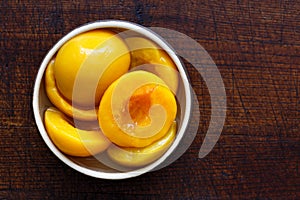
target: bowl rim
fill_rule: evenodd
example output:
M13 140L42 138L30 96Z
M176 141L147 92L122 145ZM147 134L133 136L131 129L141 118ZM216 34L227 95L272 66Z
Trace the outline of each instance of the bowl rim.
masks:
M192 102L191 104L192 95L187 73L183 64L177 56L175 50L159 35L148 28L132 22L120 20L100 20L84 24L74 29L60 39L56 43L47 53L42 62L37 73L34 85L32 105L34 114L35 121L41 136L48 147L60 160L70 167L77 171L92 177L111 180L118 179L123 179L135 177L143 174L149 172L163 163L178 146L187 128L190 119ZM84 32L102 28L120 28L132 30L152 40L168 53L176 65L182 80L184 89L186 106L185 107L185 111L182 120L181 128L177 133L175 140L169 148L160 158L148 165L128 172L103 172L90 169L83 167L73 161L66 156L54 145L49 137L44 125L43 118L40 114L40 108L39 95L43 76L46 68L49 62L62 45L75 36Z

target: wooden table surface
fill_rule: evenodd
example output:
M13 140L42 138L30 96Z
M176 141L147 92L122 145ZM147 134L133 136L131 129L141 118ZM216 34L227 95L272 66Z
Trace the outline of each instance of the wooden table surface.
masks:
M176 198L183 199L255 199L300 199L299 158L300 154L300 4L296 1L235 1L198 1L160 0L131 1L125 0L85 1L70 2L64 1L4 1L0 2L0 73L1 77L0 86L0 199L117 199L121 198L138 199ZM51 152L42 139L34 121L32 106L33 85L40 64L49 49L63 36L80 25L102 19L118 19L130 21L149 27L162 27L178 31L191 37L204 47L218 67L224 82L227 96L227 115L221 137L212 151L203 159L198 159L198 153L209 124L211 111L210 98L205 82L188 63L186 63L193 86L200 102L199 107L201 114L200 124L197 135L191 146L181 158L167 167L132 179L113 181L93 178L82 174L68 167Z

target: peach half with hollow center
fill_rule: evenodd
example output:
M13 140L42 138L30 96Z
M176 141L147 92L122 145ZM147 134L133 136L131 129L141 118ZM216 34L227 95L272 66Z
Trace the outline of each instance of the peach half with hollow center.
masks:
M162 138L168 131L176 116L177 110L177 106L175 96L165 83L157 76L152 73L144 71L133 71L122 76L110 85L104 94L100 103L98 114L98 118L101 129L108 139L119 146L126 147L145 147Z

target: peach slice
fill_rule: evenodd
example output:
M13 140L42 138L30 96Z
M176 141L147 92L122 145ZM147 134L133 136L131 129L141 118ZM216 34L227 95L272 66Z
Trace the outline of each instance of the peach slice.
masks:
M46 110L44 116L45 126L48 134L50 138L57 147L59 149L64 153L72 156L85 157L97 154L107 149L110 144L109 140L102 134L100 130L82 130L77 128L73 126L71 121L61 112L56 109L51 107Z
M128 71L130 63L130 54L126 44L117 34L106 29L99 29L80 34L69 40L60 48L56 56L55 63L53 69L58 90L64 97L78 107L88 108L92 108L99 105L101 97L108 86L115 80Z
M146 165L152 162L157 159L164 153L165 153L172 143L174 141L176 133L176 122L174 121L170 128L165 136L152 144L143 148L122 148L115 145L111 145L107 150L107 153L110 158L115 162L121 165L129 167L138 167Z
M130 37L125 39L129 49L130 49L131 59L131 63L130 68L134 70L135 67L139 70L145 70L151 72L155 74L165 81L166 83L173 92L176 93L178 85L178 73L177 68L175 64L167 53L163 50L159 48L156 44L149 40L145 38L141 37Z
M81 120L91 120L89 121L97 120L97 113L98 112L93 109L87 110L77 108L72 106L70 102L65 99L58 90L56 86L53 70L54 60L50 61L46 69L45 76L45 87L47 95L49 99L57 108L70 117L75 118Z
M147 64L159 64L163 65L177 69L176 66L172 60L166 52L158 47L157 45L148 39L141 37L130 37L125 39L126 44L127 44L131 54L131 63L130 68L136 67L140 65Z
M101 129L108 139L119 146L126 147L145 147L162 138L166 134L175 118L177 111L177 105L174 95L163 81L157 76L149 72L143 71L134 71L124 75L115 81L105 92L100 103L98 114L98 118Z

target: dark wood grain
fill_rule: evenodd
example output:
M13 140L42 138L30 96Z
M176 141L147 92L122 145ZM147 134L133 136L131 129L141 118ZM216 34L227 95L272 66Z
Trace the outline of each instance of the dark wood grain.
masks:
M228 1L200 1L158 0L132 1L123 0L115 1L105 1L79 1L75 2L59 1L55 2L49 1L0 1L0 8L0 85L0 199L113 199L126 198L155 199L160 198L201 199L255 199L300 199L299 161L300 157L300 17L300 5L298 1ZM186 63L192 83L200 102L201 121L197 136L188 151L178 160L171 165L161 170L149 173L133 179L117 181L111 181L92 178L79 173L69 168L54 156L47 147L40 136L34 121L31 103L34 80L40 64L47 51L64 35L76 27L85 23L102 19L118 19L132 21L142 25L169 28L183 33L193 38L207 50L217 65L223 78L226 89L228 105L225 125L219 141L211 153L203 159L198 159L198 152L208 127L210 116L210 96L203 80L190 65Z

